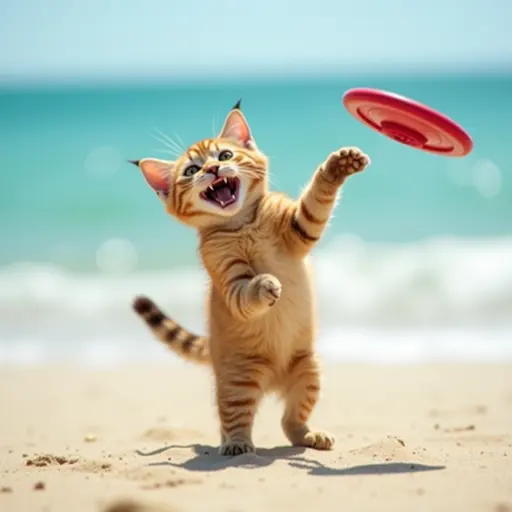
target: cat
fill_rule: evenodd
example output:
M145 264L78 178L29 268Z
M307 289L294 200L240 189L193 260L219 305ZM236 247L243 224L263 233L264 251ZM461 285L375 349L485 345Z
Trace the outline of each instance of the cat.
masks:
M339 196L339 191L346 178L365 169L371 160L357 148L342 148L332 153L317 169L297 202L283 194L268 191L268 158L257 147L239 101L229 112L219 136L202 140L191 146L175 162L148 158L132 162L139 167L146 181L163 203L167 212L186 225L196 228L199 236L199 254L210 279L208 299L209 337L192 334L165 315L148 297L135 297L133 307L160 340L186 359L211 366L215 377L217 406L220 422L220 455L233 455L256 451L251 435L255 414L264 394L275 391L284 401L284 413L280 424L290 444L324 450L332 449L335 439L330 433L310 429L307 423L320 394L320 367L315 351L315 299L307 256L320 239Z

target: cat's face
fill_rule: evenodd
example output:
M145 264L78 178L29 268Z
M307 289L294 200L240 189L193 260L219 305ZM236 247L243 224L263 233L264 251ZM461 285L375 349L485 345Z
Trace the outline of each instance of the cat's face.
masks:
M137 162L146 180L166 206L167 211L186 224L197 227L204 227L222 223L236 215L267 191L267 159L256 147L246 120L239 109L235 108L229 113L219 137L212 139L204 139L188 148L176 161L166 161L149 158L144 159Z

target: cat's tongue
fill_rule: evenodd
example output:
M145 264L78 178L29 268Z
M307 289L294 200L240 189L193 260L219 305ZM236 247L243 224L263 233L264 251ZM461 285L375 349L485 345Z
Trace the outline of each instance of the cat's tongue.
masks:
M222 187L214 190L211 194L215 199L217 201L220 203L226 203L230 201L231 201L232 195L230 188L228 186L224 186Z

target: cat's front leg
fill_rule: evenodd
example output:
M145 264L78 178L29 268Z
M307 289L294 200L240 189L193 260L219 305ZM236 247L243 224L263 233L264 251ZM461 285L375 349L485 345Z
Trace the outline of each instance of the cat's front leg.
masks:
M248 280L244 277L231 283L227 290L227 297L231 299L230 304L232 313L240 320L249 320L265 313L279 300L281 293L281 284L277 278L270 274L259 274Z
M265 313L273 307L281 296L281 283L276 277L270 274L257 274L247 260L237 257L233 257L223 261L207 265L208 269L213 280L224 297L227 306L233 316L241 321L248 321Z
M289 228L285 234L285 241L291 253L301 258L305 256L319 240L329 220L337 199L339 190L346 178L356 173L362 172L370 163L370 158L357 148L342 148L329 156L323 164L319 167L297 203L289 224Z

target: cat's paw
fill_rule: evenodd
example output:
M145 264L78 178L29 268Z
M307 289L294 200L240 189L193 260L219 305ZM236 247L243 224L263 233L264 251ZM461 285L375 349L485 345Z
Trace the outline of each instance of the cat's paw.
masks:
M264 304L270 307L274 305L281 296L282 286L279 280L274 276L270 274L260 274L254 278L253 283L256 297L259 303Z
M323 165L321 173L329 183L339 186L343 183L346 178L356 173L362 172L370 163L370 158L359 149L354 147L355 148L343 148L331 154Z
M224 443L220 446L219 451L219 455L230 456L235 456L240 455L246 453L255 453L255 447L251 442L243 440L232 440Z
M335 438L330 434L326 432L318 431L317 432L311 431L306 431L304 435L299 438L293 439L293 445L298 446L302 446L311 448L319 450L331 450L335 442Z

